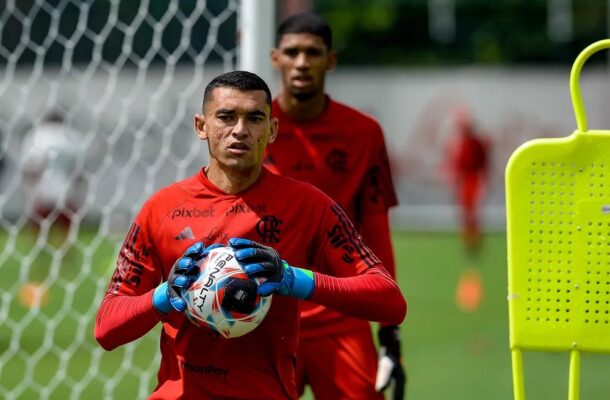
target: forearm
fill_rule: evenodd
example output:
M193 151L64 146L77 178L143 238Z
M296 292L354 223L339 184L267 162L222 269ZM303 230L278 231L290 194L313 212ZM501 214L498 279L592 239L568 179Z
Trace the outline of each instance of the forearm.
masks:
M107 350L111 350L121 345L128 343L141 337L149 331L161 320L162 316L153 309L152 302L152 291L140 296L133 296L106 294L99 309L97 314L94 332L95 338L102 347Z
M372 262L377 259L366 246L359 242L355 244L366 259L366 263L361 257L359 264L347 266L357 275L348 274L343 277L335 277L292 266L282 260L275 249L247 239L231 238L228 243L235 251L236 258L250 278L265 278L258 288L258 293L263 296L271 294L290 295L300 299L306 299L347 315L367 320L396 325L402 322L406 314L406 302L397 284L380 262ZM342 258L326 261L347 264L352 264L356 260L346 261L346 254L341 252ZM361 254L353 250L354 257ZM341 270L337 264L336 271Z
M404 320L407 310L406 300L402 295L395 281L388 276L387 272L377 267L371 267L363 275L341 278L315 273L315 288L312 296L309 300L313 302L350 316L391 325L399 325Z

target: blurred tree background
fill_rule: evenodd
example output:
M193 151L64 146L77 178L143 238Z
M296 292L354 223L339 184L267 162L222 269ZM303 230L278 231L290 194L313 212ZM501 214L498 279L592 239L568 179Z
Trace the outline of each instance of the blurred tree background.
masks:
M380 0L373 2L362 0L314 0L312 9L326 18L333 28L342 65L349 64L355 65L442 66L464 64L502 65L525 64L571 64L574 55L590 43L608 37L608 0Z
M279 20L291 12L311 10L325 17L333 28L342 65L443 66L470 64L495 65L535 64L570 64L575 54L592 42L609 36L609 0L376 0L277 0ZM87 29L78 26L79 14L83 12L75 3L58 0L47 0L42 7L40 1L26 0L15 2L0 0L0 19L13 34L0 37L0 64L4 64L9 57L18 57L18 63L31 63L39 56L35 47L22 48L19 38L23 29L30 29L33 42L44 45L50 29L57 29L65 37L75 41L71 52L65 52L65 43L50 43L44 55L46 63L87 63L91 61L92 49L103 44L95 41L96 34L109 29L101 51L105 62L116 62L125 46L130 47L131 55L125 62L137 64L139 60L154 62L174 56L176 62L188 62L203 55L220 61L225 49L231 48L237 39L237 20L234 14L223 17L223 10L237 8L237 2L229 0L205 1L206 18L201 18L202 5L195 0L159 0L147 2L150 15L135 25L142 0L97 0L88 2ZM174 8L179 9L179 17L171 17L162 30L154 31L155 22L168 18ZM51 27L51 15L58 7L63 10L59 26ZM115 26L105 26L110 13L120 22ZM193 50L183 51L181 46L187 39ZM7 14L6 9L9 4L20 12ZM205 39L210 37L218 38L212 46ZM209 19L215 19L215 26L210 26Z

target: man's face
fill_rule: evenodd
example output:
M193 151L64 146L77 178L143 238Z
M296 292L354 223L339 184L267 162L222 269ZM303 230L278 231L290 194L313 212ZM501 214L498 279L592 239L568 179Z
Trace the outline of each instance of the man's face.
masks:
M208 141L211 165L245 172L254 168L260 168L264 151L268 143L272 143L276 138L278 124L277 119L270 119L270 107L267 103L265 92L261 90L243 91L237 89L220 87L213 90L211 97L204 107L203 115L195 115L195 128L198 136L202 139Z
M273 67L281 72L283 87L295 98L302 101L306 101L324 90L325 73L336 66L336 53L328 49L321 37L307 33L288 33L282 35L277 48L272 49L271 55Z

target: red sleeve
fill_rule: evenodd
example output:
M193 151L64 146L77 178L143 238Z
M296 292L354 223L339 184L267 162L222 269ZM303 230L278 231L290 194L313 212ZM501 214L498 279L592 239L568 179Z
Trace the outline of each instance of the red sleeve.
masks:
M317 303L349 316L390 325L400 325L406 316L407 304L398 287L385 270L381 264L366 270L363 274L348 278L338 278L317 273L315 274L316 288L310 301Z
M376 124L373 131L369 168L358 197L358 208L357 224L364 241L381 260L383 264L393 278L396 278L396 269L388 219L388 209L398 204L394 186L383 134L380 126Z
M316 287L310 301L323 305L341 313L354 317L388 324L399 325L404 319L407 307L406 302L398 286L376 256L365 244L341 208L333 203L323 217L324 235L320 235L321 241L316 262L320 265L319 272L315 273Z
M362 215L360 225L360 230L363 240L380 259L386 269L390 274L392 278L396 279L396 269L388 216L388 212L383 213Z
M162 316L152 307L152 296L153 290L141 296L133 296L106 294L103 300L97 315L94 331L94 335L99 344L106 350L111 350L121 345L128 343L141 337L153 328L157 323L161 321Z
M360 216L379 213L387 213L388 209L398 204L398 201L393 182L389 160L382 131L378 124L371 131L372 133L368 168L358 195L357 204Z
M148 201L142 209L128 232L117 259L117 264L106 293L98 311L94 331L95 338L103 348L109 350L134 340L144 335L160 321L161 317L154 309L152 305L152 291L160 283L162 272L161 265L155 254L151 232L153 231L150 215L150 205Z
M127 234L117 259L117 264L106 293L111 294L142 295L159 284L162 277L162 266L156 254L154 242L154 236L157 232L156 224L152 222L150 201L144 205Z

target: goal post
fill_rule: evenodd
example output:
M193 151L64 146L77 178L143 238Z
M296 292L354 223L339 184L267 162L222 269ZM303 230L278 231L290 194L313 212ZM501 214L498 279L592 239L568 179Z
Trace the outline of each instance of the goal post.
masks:
M241 0L240 27L240 32L239 39L241 44L238 59L240 69L256 73L260 76L271 86L272 80L272 69L269 55L271 49L274 45L275 23L275 0Z
M272 77L268 61L274 25L275 0L162 1L140 0L77 1L73 0L8 0L0 4L0 208L0 399L96 399L145 398L153 391L159 362L159 327L137 341L110 352L103 351L93 338L94 317L114 268L117 253L131 223L144 201L159 188L196 172L207 160L207 148L198 142L192 126L193 115L200 111L204 85L218 73L239 68L255 71L265 79Z

